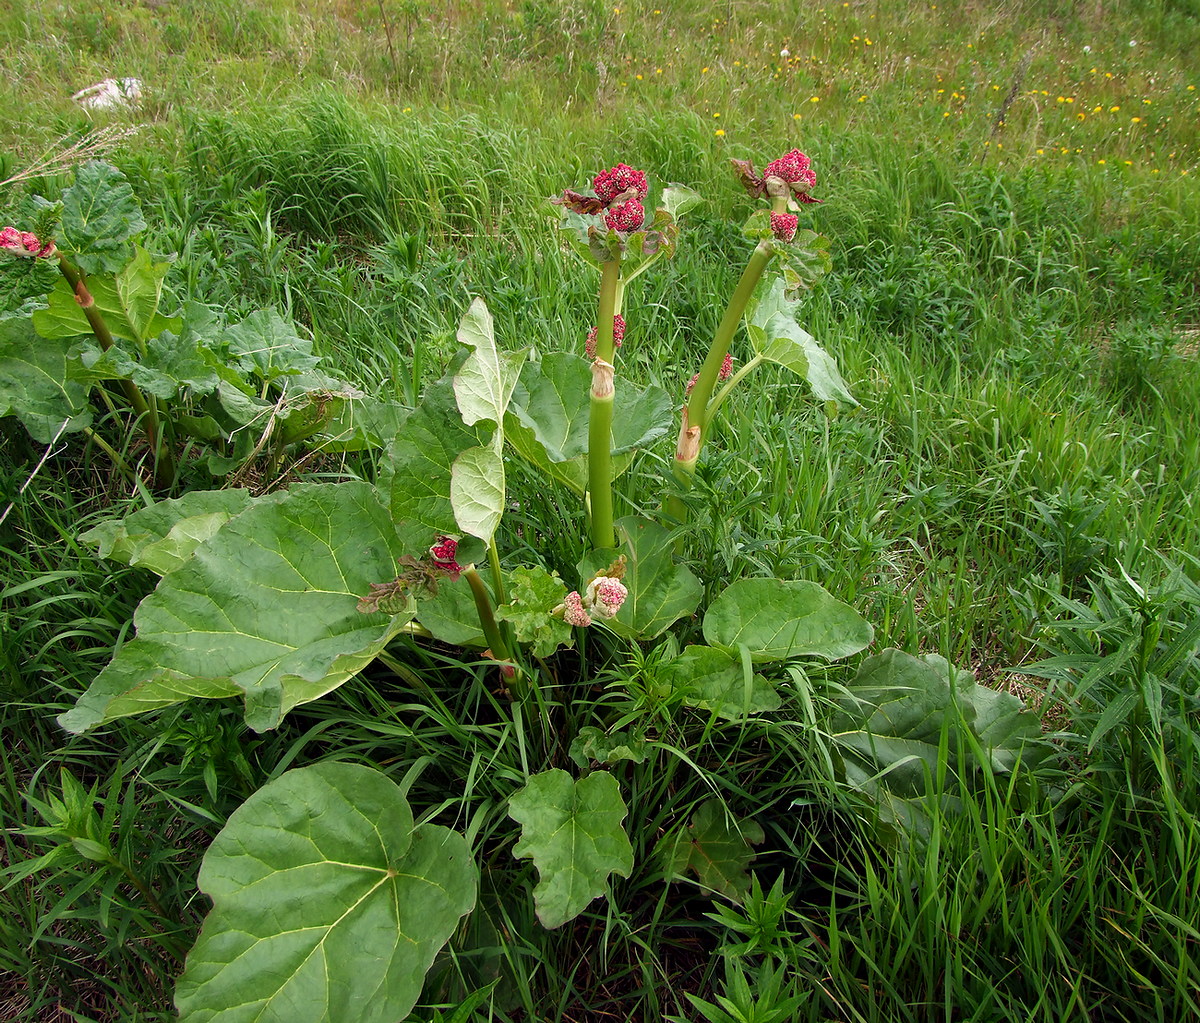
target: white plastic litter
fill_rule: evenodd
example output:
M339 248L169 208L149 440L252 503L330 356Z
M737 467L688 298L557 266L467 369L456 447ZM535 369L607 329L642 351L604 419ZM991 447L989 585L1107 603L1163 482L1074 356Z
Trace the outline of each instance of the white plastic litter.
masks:
M109 78L85 88L74 94L72 99L87 109L105 110L122 109L130 109L136 106L143 96L143 84L140 79L127 77L118 79Z

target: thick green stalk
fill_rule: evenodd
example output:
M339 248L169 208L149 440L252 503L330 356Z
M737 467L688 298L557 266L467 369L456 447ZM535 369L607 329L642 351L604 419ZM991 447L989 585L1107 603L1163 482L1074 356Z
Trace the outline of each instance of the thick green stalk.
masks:
M509 651L495 616L492 601L485 584L476 569L472 566L465 569L463 573L472 592L484 636L489 645L492 657L505 662L510 659Z
M774 253L772 240L766 239L759 243L752 254L714 335L710 348L689 399L687 407L689 425L705 429L707 407L718 379L721 367L749 301Z
M609 548L615 546L611 461L614 378L614 318L620 281L620 261L610 260L602 265L597 330L597 358L593 366L589 430L589 491L591 507L591 532L593 548Z

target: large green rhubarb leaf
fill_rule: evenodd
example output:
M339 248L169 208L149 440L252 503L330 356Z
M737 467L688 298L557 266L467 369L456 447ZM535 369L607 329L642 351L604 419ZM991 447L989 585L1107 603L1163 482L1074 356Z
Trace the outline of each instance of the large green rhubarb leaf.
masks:
M429 824L416 826L402 791L382 773L362 765L325 763L288 772L262 788L232 815L205 855L198 882L214 903L175 990L182 1023L392 1023L409 1015L435 956L475 903L479 875L464 838L446 828Z
M571 353L555 352L524 366L511 406L512 415L532 433L550 461L561 464L587 455L590 412L591 367L587 360ZM659 387L638 388L621 379L614 394L612 454L619 454L648 445L665 434L672 420L673 404L669 395Z
M890 648L862 662L856 677L836 700L837 709L828 727L841 753L846 781L876 800L884 818L920 836L929 826L924 802L931 782L945 771L968 781L976 769L979 750L987 757L992 772L1012 773L1020 762L1031 763L1041 757L1039 720L1016 697L980 686L969 671L958 669L935 653L917 657Z
M179 331L182 319L161 315L158 308L164 279L169 265L166 261L154 263L148 252L139 246L135 251L135 257L115 275L96 275L88 279L87 287L110 332L116 337L142 343L166 330ZM48 308L33 314L34 325L43 338L64 339L92 334L92 328L67 281L61 278L47 298Z
M390 465L385 467L384 485L388 492L393 516L418 550L428 546L437 535L454 531L455 518L451 498L452 465L462 452L480 444L480 435L487 427L469 428L463 424L452 389L451 379L447 376L428 388L420 405L401 421L390 451Z
M0 316L0 416L14 414L19 417L35 441L49 445L60 433L82 430L91 424L88 396L93 379L76 358L70 356L64 342L48 342L37 335L27 315L18 313Z
M522 826L522 837L513 850L517 858L532 858L541 879L533 891L538 918L546 928L555 928L579 915L593 899L604 893L611 872L627 878L632 868L632 847L621 823L628 812L614 777L606 772L593 772L576 783L566 771L554 769L531 777L526 786L510 799L509 815Z
M274 310L259 310L252 313L239 323L226 329L223 336L238 367L242 372L255 375L265 380L302 373L315 367L320 360L312 352L312 342L299 336L294 326Z
M804 581L786 581L773 578L752 578L735 581L709 606L703 622L704 636L711 645L732 650L745 646L754 662L768 662L813 655L832 660L849 656L865 648L872 641L873 629L851 606L837 600L816 583Z
M257 731L275 727L289 709L332 691L367 665L413 616L412 607L394 616L362 615L355 608L375 580L394 577L396 560L403 552L389 514L366 483L303 486L258 500L197 548L188 563L163 578L157 589L140 604L134 619L137 632L60 722L70 731L80 732L113 719L167 706L191 697L215 698L243 695L247 723Z
M179 498L160 501L118 520L106 521L81 535L79 540L95 545L99 556L137 567L146 568L161 576L177 569L187 562L196 548L211 537L231 518L248 508L252 500L249 491L242 489L193 491Z

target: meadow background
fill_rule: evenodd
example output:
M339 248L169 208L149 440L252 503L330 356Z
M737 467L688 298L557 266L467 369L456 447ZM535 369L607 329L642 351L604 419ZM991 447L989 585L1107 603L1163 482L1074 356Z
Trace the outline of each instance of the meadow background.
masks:
M57 155L78 142L118 165L135 186L156 251L175 254L166 288L236 313L271 304L296 319L342 377L410 405L451 359L457 323L473 295L485 295L505 343L579 349L593 315L595 279L557 250L547 198L621 160L699 190L707 202L688 217L677 258L650 271L628 299L623 371L682 395L749 250L739 227L752 208L727 168L730 157L763 163L796 145L812 157L822 204L804 208L808 225L830 237L835 270L805 301L803 323L835 356L861 407L830 420L781 374L734 398L701 466L691 555L712 581L764 573L816 580L872 621L879 645L942 654L993 686L1015 688L1041 715L1056 757L1032 796L981 782L944 805L931 793L932 845L889 844L798 738L789 787L768 780L755 798L774 811L758 868L765 888L785 874L790 903L765 895L733 925L703 897L669 901L646 879L625 886L641 909L617 925L600 910L569 933L534 935L510 919L504 990L476 1018L570 1021L701 1016L683 995L734 991L739 969L788 1012L729 1018L841 1020L1180 1020L1200 1016L1200 729L1196 724L1200 622L1200 10L1195 1L893 4L434 2L112 2L102 6L15 0L0 15L0 183L3 223L31 191L53 197L71 180ZM88 527L146 501L78 436L48 458L12 418L0 421L0 676L5 751L0 787L5 877L0 895L0 1018L34 1020L169 1020L171 982L205 908L194 887L200 854L234 807L267 778L340 744L404 770L396 738L443 757L446 734L382 728L395 694L369 680L262 737L245 732L235 708L190 708L69 740L54 722L109 659L153 577L99 560L77 537ZM94 810L158 895L159 914L126 882L38 833L48 792L63 794L60 767L96 789ZM146 96L135 112L84 114L70 94L109 75L141 78ZM729 760L776 779L762 726L705 737ZM1125 699L1154 678L1167 687L1157 714L1129 714ZM374 477L368 457L303 471ZM675 792L685 777L646 780Z

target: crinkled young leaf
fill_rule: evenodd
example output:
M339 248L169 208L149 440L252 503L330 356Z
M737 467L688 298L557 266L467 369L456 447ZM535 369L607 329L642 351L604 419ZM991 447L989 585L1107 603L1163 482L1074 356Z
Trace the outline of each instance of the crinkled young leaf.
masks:
M297 374L312 369L320 360L312 354L312 342L300 336L293 325L272 308L253 312L239 323L226 329L222 340L228 344L230 353L241 371L269 381L284 376Z
M730 818L720 799L708 799L698 807L689 825L665 837L655 850L664 859L665 872L670 876L682 879L689 870L695 874L701 887L714 894L718 894L740 903L751 884L748 868L756 855L752 848L766 840L762 826L751 820L736 821Z
M392 1023L409 1015L435 956L475 903L479 873L463 837L432 823L416 826L402 790L382 773L360 764L324 763L291 771L268 783L234 812L205 855L198 883L214 902L176 988L175 1001L183 1023Z
M61 277L56 260L31 258L0 258L0 310L15 310L31 299L43 299L55 286Z
M687 705L707 710L726 720L740 720L750 715L779 709L781 702L777 689L759 673L746 673L740 659L723 650L701 645L688 645L681 654L663 666L664 677Z
M771 578L750 578L736 581L726 588L709 607L704 617L703 633L709 644L732 651L744 645L754 662L769 662L814 655L833 660L849 656L865 648L873 638L873 628L852 607L836 599L815 582Z
M258 731L274 728L291 707L320 698L365 668L413 616L412 609L385 619L358 613L357 604L373 582L394 577L396 560L403 552L389 514L366 483L350 482L333 485L304 485L259 499L197 548L185 565L165 576L135 612L136 638L126 643L60 723L76 733L117 718L164 707L190 697L216 698L243 694L247 724Z
M664 526L630 515L617 521L616 529L622 545L618 551L604 550L590 551L579 563L580 579L586 581L612 562L617 554L625 554L628 561L623 581L629 593L616 617L605 622L606 627L627 638L651 639L659 635L677 620L693 612L703 596L703 589L698 579L687 567L676 562L673 535Z
M39 443L50 444L58 434L79 431L90 425L93 418L87 397L95 379L61 341L47 341L37 335L26 313L0 314L0 417L12 414L19 417L33 439Z
M454 377L454 392L464 423L469 426L482 421L490 421L502 427L505 413L526 357L527 352L503 353L496 348L493 320L483 300L476 297L461 321L457 336L460 343L472 350Z
M161 576L177 569L189 560L196 547L214 535L228 520L246 509L252 501L250 492L243 488L209 491L192 491L179 498L160 501L117 520L106 521L82 534L79 539L96 547L98 556L152 571Z
M562 602L568 590L556 572L552 573L539 566L517 567L508 572L508 602L496 608L496 619L511 622L517 641L523 644L532 644L532 652L539 657L548 657L561 647L570 647L573 642L573 629L561 617L553 617L550 612Z
M100 161L90 161L76 168L74 184L62 194L61 223L58 247L88 274L104 273L115 274L123 268L132 254L131 242L146 226L140 207L127 180L117 168Z
M594 899L605 892L609 873L628 877L632 869L632 847L621 823L628 812L614 777L606 772L593 772L576 783L566 771L555 769L536 774L509 802L509 815L522 826L521 838L514 848L516 858L532 858L540 877L534 893L537 916L545 927L554 929L577 916Z
M610 764L625 760L643 764L646 758L644 739L631 737L628 733L620 731L609 733L595 726L585 726L580 728L569 749L569 754L573 762L582 769L587 769L592 762Z

